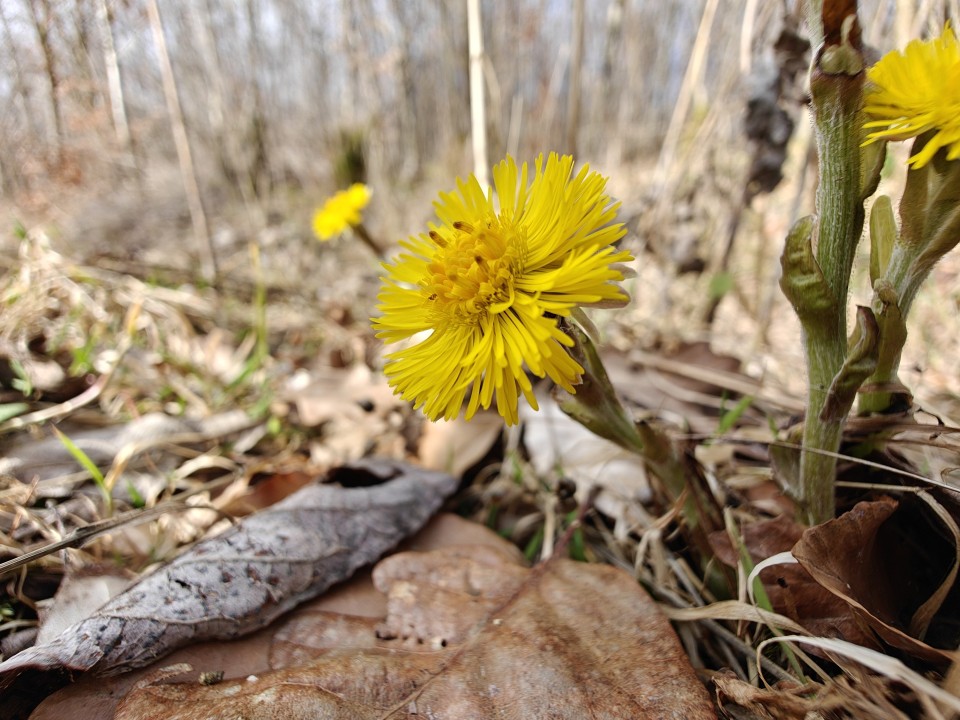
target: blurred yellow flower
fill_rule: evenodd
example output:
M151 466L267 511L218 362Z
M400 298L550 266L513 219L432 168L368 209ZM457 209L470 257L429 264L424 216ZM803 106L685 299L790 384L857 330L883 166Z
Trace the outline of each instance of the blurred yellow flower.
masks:
M880 139L903 140L936 130L924 147L908 161L912 167L919 168L928 163L940 148L947 148L947 158L951 161L960 157L960 46L949 22L940 37L926 41L914 40L901 52L893 50L868 70L864 110L869 119L864 126L869 132L867 143Z
M551 154L545 163L542 154L536 161L534 178L528 184L528 168L509 157L493 168L494 188L485 194L475 176L457 182L456 192L441 193L435 208L440 225L430 224L430 231L400 243L405 251L385 267L388 273L378 298L381 317L372 320L380 338L392 343L413 337L413 344L388 355L385 373L393 389L432 419L457 417L472 383L466 417L496 401L498 411L510 425L518 422L518 400L521 393L535 410L537 405L527 373L547 377L572 394L584 369L565 350L574 343L558 326L558 319L582 305L624 305L628 296L616 283L624 278L615 264L633 259L612 245L626 234L622 224L611 224L618 208L604 192L607 179L585 167L573 177L573 157Z
M315 212L313 219L313 229L317 237L322 241L326 241L340 234L349 227L354 227L360 224L362 220L361 212L369 202L372 193L368 187L361 183L356 183L346 190L338 192L328 199L323 206Z

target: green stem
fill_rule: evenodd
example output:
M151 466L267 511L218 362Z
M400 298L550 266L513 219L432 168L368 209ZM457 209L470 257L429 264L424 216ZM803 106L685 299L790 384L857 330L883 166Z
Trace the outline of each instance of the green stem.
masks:
M791 278L785 277L782 283L801 320L807 358L808 380L807 409L803 435L803 448L828 452L803 452L800 462L799 488L794 488L810 524L817 524L833 518L835 512L834 491L836 460L831 454L840 448L844 418L836 413L826 413L831 385L843 368L847 350L846 300L855 251L864 224L860 151L863 63L858 41L859 35L854 16L845 19L843 39L836 44L828 44L820 50L811 75L811 90L820 163L817 206L815 266L807 259L804 270L817 286L808 288L797 285L788 290ZM790 273L785 253L785 275Z
M554 397L562 411L595 434L641 456L650 468L662 481L672 502L685 498L681 511L688 528L698 542L707 550L706 534L720 527L720 514L704 480L687 459L684 452L666 433L647 422L634 422L620 401L610 381L595 346L586 333L574 323L564 321L562 328L575 342L570 354L585 369L574 395L555 387Z
M937 262L960 242L960 162L935 161L926 166L910 169L900 208L903 229L898 237L891 210L884 206L879 213L876 203L871 218L871 239L876 247L890 246L889 257L879 259L870 275L875 276L873 307L881 327L881 347L876 371L868 380L860 401L860 411L864 413L880 413L901 410L910 405L911 397L908 389L902 386L898 374L902 350L907 338L906 318L920 288ZM917 153L929 139L926 135L917 138L912 151Z
M805 333L804 342L807 347L808 379L807 413L804 424L802 444L804 449L824 450L835 452L839 449L842 436L843 420L821 420L820 415L826 406L830 384L843 362L843 352L835 341L835 332L822 332ZM800 479L799 498L810 525L818 524L832 518L834 514L834 486L836 467L836 458L829 454L814 452L803 452L800 461Z

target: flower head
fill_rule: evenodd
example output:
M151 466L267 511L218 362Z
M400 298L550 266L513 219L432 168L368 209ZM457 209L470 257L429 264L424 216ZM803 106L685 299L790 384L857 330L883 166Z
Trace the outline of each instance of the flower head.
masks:
M493 169L495 191L484 192L475 176L458 183L455 192L443 193L435 204L439 224L430 224L430 231L400 243L405 250L392 264L384 264L389 274L378 297L381 316L373 321L379 337L391 343L417 336L412 344L387 356L385 374L396 391L432 419L457 417L469 389L467 418L496 399L497 409L510 425L518 422L518 399L521 393L536 410L537 405L526 370L539 377L548 376L571 394L584 369L566 352L573 342L558 326L558 320L580 306L627 302L626 294L616 283L624 277L614 265L633 258L612 245L626 233L621 224L612 224L617 208L604 193L606 179L585 167L573 176L573 158L553 155L537 158L533 180L528 182L528 167L508 157Z
M918 136L929 131L936 131L920 151L908 160L911 166L918 168L928 163L940 148L947 148L947 158L951 161L960 157L960 46L952 28L947 24L941 36L927 41L913 40L902 52L894 51L887 54L868 71L868 82L864 110L870 120L863 126L870 131L867 143L880 139L902 140Z
M368 187L361 183L356 183L346 190L338 192L328 199L323 206L315 212L313 219L313 229L317 237L322 241L326 241L338 235L348 228L359 225L362 220L361 212L369 202L372 193Z

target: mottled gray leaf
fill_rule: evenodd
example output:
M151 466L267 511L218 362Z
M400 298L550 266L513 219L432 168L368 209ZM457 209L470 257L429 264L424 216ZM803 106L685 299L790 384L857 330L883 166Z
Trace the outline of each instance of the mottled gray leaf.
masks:
M457 484L450 476L383 460L365 461L340 468L333 479L341 483L308 486L266 510L249 517L233 529L200 544L104 605L96 614L70 627L50 643L29 648L0 664L0 690L9 689L26 670L35 679L36 671L57 671L57 675L87 671L114 674L145 665L176 648L202 640L234 638L262 627L299 603L316 596L363 565L369 564L423 525Z

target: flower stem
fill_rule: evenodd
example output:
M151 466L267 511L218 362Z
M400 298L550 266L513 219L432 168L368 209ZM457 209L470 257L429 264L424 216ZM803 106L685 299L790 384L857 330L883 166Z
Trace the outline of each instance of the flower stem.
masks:
M842 18L842 33L826 25L828 7L823 12L825 44L820 48L811 75L811 94L820 164L816 219L804 219L792 231L784 251L781 286L801 320L808 372L807 410L803 433L803 449L824 450L829 453L802 452L799 483L793 490L811 525L831 519L835 512L834 489L836 459L831 454L839 449L844 421L854 394L843 374L848 347L847 335L846 300L855 251L864 223L860 141L860 121L863 81L863 60L855 14Z
M722 518L718 507L700 470L664 431L645 421L635 422L622 405L609 379L595 346L586 333L573 322L564 322L563 329L576 342L570 353L582 366L584 371L575 394L570 394L557 387L554 392L554 397L562 411L598 436L614 442L621 447L642 457L647 465L662 482L671 502L678 503L692 543L696 544L709 556L708 534L722 527Z
M351 227L359 239L381 260L385 259L386 255L384 250L377 241L374 240L362 222Z
M871 217L871 238L875 247L890 246L889 254L870 271L874 281L874 309L881 326L881 345L877 370L869 379L858 408L864 413L879 413L901 411L908 407L912 399L909 391L900 381L898 374L901 352L907 338L906 318L919 289L937 262L960 242L960 162L936 159L933 163L909 170L901 206L902 230L898 236L888 200L880 208L876 202ZM929 137L921 135L913 146L914 155L921 150Z

